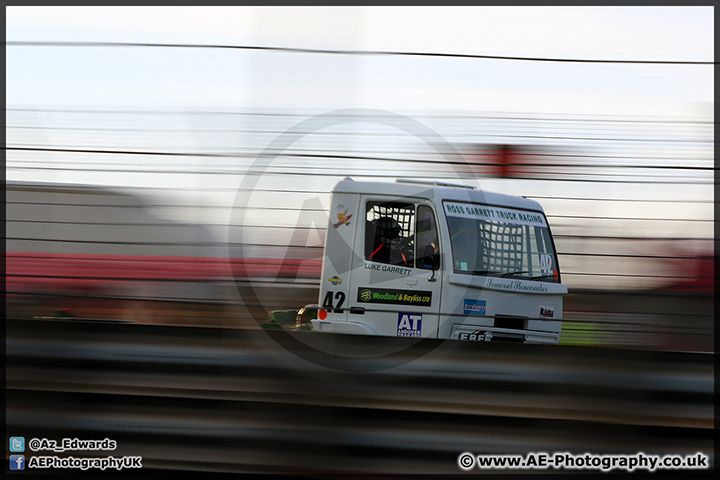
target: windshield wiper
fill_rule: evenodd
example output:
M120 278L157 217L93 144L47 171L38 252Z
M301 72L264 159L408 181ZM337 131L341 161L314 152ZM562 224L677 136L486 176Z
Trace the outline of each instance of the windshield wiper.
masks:
M526 271L503 272L499 271L485 270L476 270L471 273L474 275L480 275L493 274L498 275L502 278L504 278L513 275L525 273L530 273Z
M518 274L529 273L528 271L516 271L514 272L510 272L504 273L500 276L503 278Z
M472 272L472 275L478 275L495 274L499 274L503 273L498 271L484 270L476 270Z
M544 278L555 278L554 275L548 274L549 275L543 275L529 278L531 279L529 280L538 280Z

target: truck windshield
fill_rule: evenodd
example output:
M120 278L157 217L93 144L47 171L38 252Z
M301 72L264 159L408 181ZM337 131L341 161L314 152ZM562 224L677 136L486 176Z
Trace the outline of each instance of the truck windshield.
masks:
M544 215L539 212L477 204L454 202L444 202L444 209L449 228L452 252L452 266L454 273L460 274L520 278L528 280L551 282L559 282L559 268L549 229Z

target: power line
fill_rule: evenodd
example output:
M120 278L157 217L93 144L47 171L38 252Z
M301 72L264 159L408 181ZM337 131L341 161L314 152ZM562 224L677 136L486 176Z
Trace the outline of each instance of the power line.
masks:
M600 155L549 152L545 153L534 153L531 149L528 153L520 151L517 155L538 158L563 159L562 162L547 163L518 161L508 165L516 167L554 167L609 168L664 169L700 170L716 170L715 166L671 165L636 165L608 163L567 163L565 159L612 160L650 160L655 162L659 160L678 160L687 162L687 157L634 156ZM175 152L143 150L125 150L74 148L68 146L16 145L7 144L5 150L36 152L110 154L129 155L177 156L196 157L227 158L233 159L244 158L250 159L259 157L262 153L244 152L213 153L199 152ZM337 160L343 159L380 161L411 162L430 164L467 165L479 163L470 161L457 161L391 157L383 156L355 155L356 152L340 153L323 153L314 150L294 149L280 153L279 157L315 158ZM496 154L480 150L476 152L463 152L460 157L492 157ZM428 152L414 151L397 151L392 153L398 155L428 155ZM31 163L48 163L44 161L22 159L9 161ZM84 162L74 161L73 164L94 164L98 162ZM495 144L479 144L480 147L491 147ZM489 166L497 166L499 163L482 163ZM532 138L546 139L550 137L537 136ZM625 139L604 139L606 140L625 141ZM576 140L585 140L577 137L567 137ZM681 140L689 142L692 140Z
M139 47L162 48L213 49L248 50L261 51L274 51L296 53L332 54L341 55L364 55L460 58L477 59L527 61L574 63L634 64L696 65L714 65L716 62L698 61L654 60L619 60L597 59L576 59L485 55L453 53L361 50L321 49L294 47L258 46L238 45L184 44L138 43L130 42L70 42L48 41L6 41L6 45L33 47L43 46L50 47Z
M196 170L165 170L143 169L89 168L44 167L32 166L7 166L6 170L49 171L113 173L135 174L139 173L146 174L181 175L214 175L237 176L246 175L300 177L343 177L348 175L355 175L365 177L386 179L395 178L396 174L369 174L362 171L338 173L318 171L272 171L268 169L255 171L249 170L243 171L221 170L210 171ZM546 181L557 182L604 183L650 185L713 185L714 181L702 181L700 177L681 177L643 176L641 178L650 178L650 180L627 179L629 180L590 178L568 178L550 177L541 179ZM594 177L639 177L637 175L579 173L579 175ZM538 180L535 176L514 175L513 179L520 180ZM298 170L305 169L309 170L320 169L320 167L290 167ZM435 179L438 177L430 175L423 175L416 178L429 179ZM657 178L683 178L686 180L653 180Z
M18 201L6 200L6 205L23 205L46 206L60 207L115 208L126 208L130 209L139 207L135 205L102 204L42 202ZM173 208L196 209L224 209L235 208L235 205L229 205L217 204L213 205L199 204L195 205L191 204L157 204L143 203L142 208ZM309 208L286 206L279 207L271 206L252 206L247 209L254 210L288 211L307 212L323 212L327 213L329 209ZM22 221L18 220L5 219L7 222L14 221Z
M36 152L70 153L116 155L136 155L223 158L253 158L254 155L226 153L181 152L116 150L98 149L44 147L24 147L6 146L6 150ZM425 160L384 157L377 157L364 155L312 153L282 153L282 157L306 159L360 160L407 163L426 165L453 165L473 167L494 167L505 165L495 162L484 162L435 160L429 159ZM508 166L520 169L551 168L622 169L688 170L695 171L714 171L716 167L709 167L686 165L634 165L610 164L555 163L513 163ZM10 168L102 171L107 169L86 168L49 167L12 167ZM576 173L564 172L565 175L610 176L626 177L635 175L616 174ZM53 163L49 161L28 160L24 159L16 160L11 159L7 162L26 164L36 164ZM577 155L566 155L560 154L559 157L578 158L614 158L609 156ZM317 166L291 165L292 169L311 169L322 168ZM75 161L71 164L82 165L104 165L98 162L81 162ZM202 165L203 168L223 168L229 165ZM168 170L167 173L193 173L194 171L181 172ZM533 155L536 156L547 156L553 158L553 154ZM129 172L137 172L138 170L125 169ZM197 173L213 173L211 172L197 171ZM152 167L162 167L155 163ZM152 170L140 170L142 171L153 172ZM677 177L681 178L696 178L694 177ZM150 166L145 164L135 166ZM490 153L483 156L492 156ZM400 152L406 154L413 152Z
M664 237L660 238L654 237L628 236L622 236L618 235L614 236L606 235L569 234L560 234L554 233L553 236L556 239L600 240L619 241L632 241L655 242L664 242L675 241L679 242L694 241L712 241L712 237ZM561 255L560 251L558 254Z
M535 199L569 201L611 202L634 203L665 203L674 204L679 203L702 204L710 204L715 203L712 198L700 199L634 198L611 198L556 196L532 195L527 194L526 198ZM261 194L266 193L273 193L315 195L327 197L331 194L330 190L295 190L264 188L246 188L217 186L212 188L194 188L196 192L214 193L223 192L245 192ZM178 187L110 185L99 187L107 189L116 195L121 189L155 192L178 192L187 193L187 189ZM23 191L30 187L32 192L42 188L65 187L64 183L49 183L38 186L11 180L6 185L6 191ZM148 207L175 207L184 205L164 204L147 204ZM7 203L30 204L40 204L44 205L48 203L38 202L11 201ZM95 190L93 185L82 185L82 186L100 194L107 193L103 190ZM91 206L84 204L66 203L66 205ZM348 176L344 174L336 176L339 178ZM487 180L484 178L476 178L473 180ZM99 206L114 206L100 204ZM453 176L452 180L459 180ZM198 206L189 205L193 208Z
M672 120L659 120L655 116L647 118L633 118L626 116L619 118L605 118L589 117L585 114L579 114L567 113L558 118L552 117L540 117L535 113L514 112L510 114L500 115L496 113L484 115L453 113L423 113L413 116L413 118L433 118L465 120L509 120L577 123L582 122L613 123L671 124L700 124L710 126L714 125L712 119L704 120L698 120L694 117L676 117ZM314 113L275 112L261 111L257 112L243 111L225 111L169 110L109 110L91 109L8 107L5 111L41 113L101 114L140 115L195 115L199 116L212 115L306 118L311 117ZM374 115L366 115L370 118ZM560 114L551 114L556 116Z
M194 242L175 242L123 241L93 240L70 239L17 237L6 237L6 240L30 242L39 242L63 244L65 243L86 244L109 245L137 245L151 247L158 246L162 246L227 247L228 243L210 241ZM558 234L553 237L559 238L618 240L659 241L708 241L713 240L710 238L666 238L616 237L592 235L566 235ZM323 245L288 244L244 242L241 244L232 244L233 247L240 245L244 247L257 247L311 249L324 249ZM559 256L571 255L574 256L594 256L594 254L571 253L558 252ZM618 256L610 254L601 254L599 255ZM657 258L675 258L661 256ZM315 229L311 227L305 227L308 229ZM617 276L618 274L606 274Z
M681 170L703 172L715 171L714 167L670 165L642 165L563 163L528 163L506 164L490 161L453 162L442 160L425 160L344 155L306 154L283 154L282 157L291 159L307 157L320 159L333 158L350 161L358 160L375 161L390 163L408 163L429 166L448 166L455 165L478 169L506 166L518 169L518 173L549 174L577 175L613 177L626 177L641 176L645 178L665 178L666 176L643 173L594 173L598 170ZM103 167L109 164L96 161L65 161L59 166L56 160L7 159L6 162L13 165L5 168L72 169L94 171L107 171ZM164 155L194 157L199 156L213 156L231 158L240 158L244 155L177 153L149 152L102 152L111 154L144 155ZM176 168L180 165L171 166L160 163L141 162L131 163L124 161L122 166L129 172L148 171L152 168ZM204 170L213 169L236 169L243 170L249 166L238 164L207 164L195 165L187 163L183 166L200 168ZM295 164L287 165L268 166L268 171L283 168L302 170L325 168L324 166ZM673 178L697 179L706 177L698 175L690 175L680 176L676 174ZM69 150L53 149L57 153L88 153L85 151L73 152ZM579 169L582 171L566 171L571 170ZM186 172L193 173L194 169ZM7 150L14 150L11 146Z
M580 137L529 135L514 135L506 133L492 133L465 132L447 134L448 137L488 137L541 139L582 140L604 140L658 142L680 142L709 143L711 140L697 139L668 139L638 138L630 139L624 138ZM90 132L119 133L159 133L184 134L187 130L178 129L134 128L65 127L51 126L5 125L7 129L51 131ZM194 128L193 133L199 135L237 134L276 135L287 133L287 130L266 130L231 128L210 128L200 129ZM316 131L312 135L332 137L348 136L355 137L366 137L395 138L408 136L406 132L376 132L370 133L358 132ZM689 122L678 123L677 124L689 124ZM561 127L566 131L569 127ZM619 120L617 122L628 123Z
M135 277L123 277L101 276L46 274L9 274L8 277L31 279L70 279L96 281L109 280L134 281L178 282L215 281L220 280L220 278L208 279L204 280L191 278L157 278ZM638 274L615 274L593 273L575 273L563 272L563 275L577 275L615 277L635 277L665 279L688 279L699 278L692 276L674 276ZM287 278L279 277L280 281L287 280ZM309 277L298 277L302 279ZM700 277L703 278L713 278L711 277ZM699 316L704 314L695 314Z
M17 237L7 236L6 240L29 242L39 242L63 244L67 243L80 244L113 245L131 245L153 247L157 246L212 247L224 247L228 244L221 242L204 241L194 242L187 242L177 241L173 242L167 241L163 242L159 241L155 242L147 241L91 240L73 239L38 238L24 237ZM309 246L306 248L324 248L321 246L317 247ZM293 248L296 245L288 245Z
M597 216L571 215L553 215L547 214L547 218L568 219L597 220L616 220L639 221L651 221L674 222L714 222L714 219L695 219L687 218L683 219L679 218L663 218L641 217L619 217Z
M6 218L6 222L27 223L65 224L80 225L107 225L130 226L160 226L201 227L207 225L203 223L185 223L179 224L159 223L138 223L75 221L18 219ZM547 214L548 219L576 219L596 221L601 220L642 221L673 222L715 222L712 218L705 219L687 218L619 217L576 215L553 215ZM106 207L115 208L137 208L136 206L126 205L67 204L63 203L16 202L11 201L6 204L42 205L56 207L66 207L79 206L93 208ZM250 210L312 212L321 213L329 213L330 209L312 209L288 207L258 206L246 207ZM222 209L235 208L232 205L143 205L148 207L203 208L213 208ZM301 229L305 228L322 229L318 227L306 227L287 225L234 225L229 226L238 226L254 228L274 228Z
M639 203L693 203L697 204L714 203L714 200L710 199L696 199L650 199L646 198L640 199L632 199L595 198L574 197L552 196L530 195L525 195L526 198L535 199L551 200L570 201L588 201L595 202L599 201L608 202Z
M714 203L712 199L700 200L665 200L641 199L637 200L627 199L589 198L565 197L542 197L527 195L526 198L537 198L567 201L603 201L631 203L635 202L648 203L688 203L705 204ZM101 204L73 203L67 202L60 204L56 202L6 200L6 204L54 206L74 206L94 208L98 207L121 208L138 208L134 205ZM172 208L202 208L206 209L213 208L235 208L237 205L219 204L210 205L198 204L152 203L142 203L143 207ZM327 212L327 209L317 209L299 208L288 206L279 207L267 206L251 206L255 210L260 209L284 211L288 210L295 211ZM297 192L282 190L243 189L243 191L262 193L275 193L294 194L301 193L330 195L330 192L313 191L305 192ZM139 189L144 188L152 189L156 187L135 187ZM158 190L174 190L170 188L166 189L157 187ZM558 217L561 215L546 215L550 217ZM217 190L210 189L210 193ZM600 217L587 217L591 219Z

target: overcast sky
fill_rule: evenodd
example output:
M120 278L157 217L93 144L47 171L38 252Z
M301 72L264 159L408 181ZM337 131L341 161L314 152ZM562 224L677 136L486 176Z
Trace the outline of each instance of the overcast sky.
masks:
M713 100L713 66L583 64L427 57L369 56L223 50L132 48L29 47L7 46L7 105L154 108L201 108L205 107L326 109L368 107L408 112L480 110L641 114L693 114ZM93 41L241 45L387 51L430 52L573 59L704 61L714 60L713 7L137 7L7 7L7 41Z

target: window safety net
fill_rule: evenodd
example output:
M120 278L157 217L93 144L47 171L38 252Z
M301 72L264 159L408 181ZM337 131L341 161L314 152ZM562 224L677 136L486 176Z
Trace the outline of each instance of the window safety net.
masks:
M523 257L523 226L503 223L489 222L478 222L481 232L480 238L483 240L482 259L483 269L495 271L516 271L521 269Z

